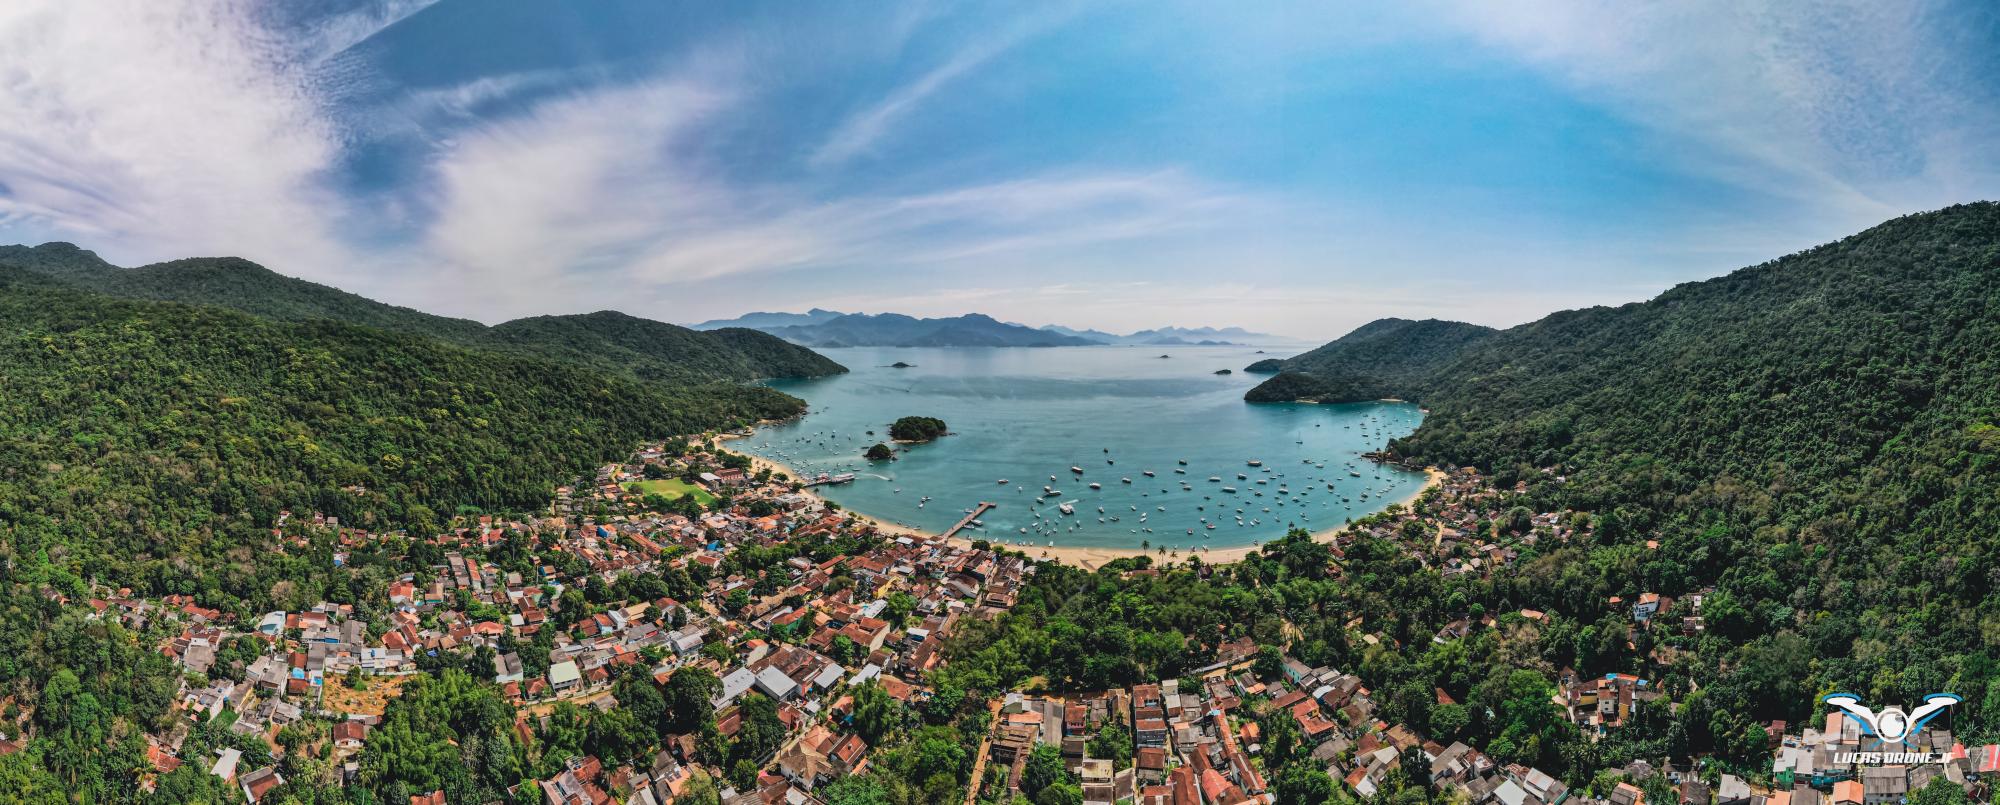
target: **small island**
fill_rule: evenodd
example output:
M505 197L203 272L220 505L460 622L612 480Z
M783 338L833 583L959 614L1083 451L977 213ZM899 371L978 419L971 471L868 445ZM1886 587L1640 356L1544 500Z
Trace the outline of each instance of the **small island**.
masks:
M1226 368L1216 370L1213 374L1218 375L1228 375L1233 374L1233 370Z
M898 361L890 365L890 368L904 369L907 368L912 368L916 365L901 361Z
M884 443L876 443L865 452L864 459L871 461L894 460L894 451Z
M1243 370L1249 373L1266 374L1274 374L1281 371L1283 360L1275 358L1266 358L1252 363Z
M1163 359L1169 359L1171 356L1168 354L1162 354L1157 357Z
M934 417L916 416L905 416L897 420L890 426L889 435L896 441L916 443L929 442L948 433L945 421Z

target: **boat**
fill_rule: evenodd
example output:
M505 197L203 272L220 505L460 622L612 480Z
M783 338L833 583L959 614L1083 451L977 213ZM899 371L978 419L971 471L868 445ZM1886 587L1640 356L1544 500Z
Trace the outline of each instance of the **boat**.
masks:
M1001 485L1005 485L1009 483L1009 479L1002 478L997 480L997 484Z
M1235 477L1239 480L1247 480L1247 474L1243 473L1238 473Z
M1222 488L1222 492L1233 494L1238 490L1234 487L1227 486Z
M1220 482L1221 478L1218 476L1210 476L1207 480L1210 482Z
M1143 471L1143 475L1147 477L1155 477L1154 471L1148 470Z
M1185 466L1188 462L1184 459L1179 459L1181 460L1177 460L1179 464Z
M1058 509L1063 515L1072 515L1074 512L1073 502L1066 502L1059 504Z
M1253 467L1260 467L1264 464L1260 460L1252 459L1246 462L1248 466Z
M1129 484L1133 483L1129 477L1124 477L1120 479L1122 483Z
M1078 474L1082 474L1084 472L1081 467L1075 466L1069 468L1072 473Z
M1088 483L1088 488L1095 490L1102 488L1100 484L1096 482Z

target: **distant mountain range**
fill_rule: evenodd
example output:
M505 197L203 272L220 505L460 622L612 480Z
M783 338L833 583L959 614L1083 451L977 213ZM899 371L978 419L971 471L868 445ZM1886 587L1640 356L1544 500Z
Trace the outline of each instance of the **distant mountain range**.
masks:
M754 328L797 344L812 347L843 347L864 346L887 347L1035 347L1082 346L1095 343L1084 339L998 321L982 314L969 314L957 317L924 319L898 314L844 314L816 323ZM761 314L766 316L799 314Z
M1291 339L1248 331L1239 327L1162 327L1122 335L1100 330L1048 325L1038 328L999 321L979 313L955 317L926 319L897 314L847 314L815 308L805 313L755 312L731 319L710 320L691 326L697 330L737 327L763 331L802 345L816 347L871 346L913 347L922 346L1019 346L1034 347L1116 345L1180 346L1214 346L1287 342Z

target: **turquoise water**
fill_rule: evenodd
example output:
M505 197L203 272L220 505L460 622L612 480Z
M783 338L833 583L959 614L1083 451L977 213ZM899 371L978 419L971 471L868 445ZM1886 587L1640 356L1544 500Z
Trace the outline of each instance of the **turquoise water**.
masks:
M1414 429L1422 417L1415 405L1388 402L1341 405L1248 404L1241 395L1263 378L1240 369L1263 356L1251 347L1085 347L1081 348L857 348L821 350L852 370L848 375L770 384L809 401L810 412L801 420L761 429L730 446L789 466L804 474L856 472L855 483L818 488L828 499L875 518L935 531L949 528L980 500L999 503L961 536L1017 544L1133 548L1235 547L1273 539L1294 525L1319 531L1407 499L1423 486L1424 475L1366 462L1358 456ZM936 416L945 420L953 434L928 444L901 447L898 460L870 463L860 457L868 446L887 439L887 424L904 415ZM1045 485L1061 491L1059 496L1042 496ZM1057 510L1072 501L1073 516ZM889 368L900 360L914 368Z

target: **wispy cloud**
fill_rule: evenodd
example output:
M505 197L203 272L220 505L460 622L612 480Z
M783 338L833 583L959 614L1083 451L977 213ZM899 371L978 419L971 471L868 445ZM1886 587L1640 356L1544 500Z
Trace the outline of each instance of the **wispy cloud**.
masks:
M811 154L810 161L816 168L837 165L869 152L884 138L891 135L895 125L942 89L1025 42L1052 29L1068 18L1070 11L1057 9L1020 19L954 50L948 58L892 91L878 101L853 113L834 128L830 136Z
M1429 18L1456 25L1467 35L1553 75L1617 110L1664 133L1677 150L1675 163L1732 184L1839 214L1841 227L1962 199L1970 183L1994 190L1993 162L1973 155L1990 152L1991 142L1968 141L1952 133L2000 124L1989 84L1967 57L1981 57L1939 39L1940 10L1857 1L1801 5L1781 2L1572 3L1549 0L1501 5L1450 0Z
M308 77L311 60L351 44L409 9L281 30L265 28L248 2L128 0L81 4L50 0L25 0L0 7L0 108L7 109L0 145L0 222L81 239L115 257L139 260L194 254L241 254L326 278L349 254L337 232L344 202L327 188L326 175L339 156L339 137Z
M424 239L425 251L450 270L448 282L480 317L545 310L552 304L582 307L631 303L673 293L673 287L739 275L816 267L856 270L918 265L941 275L955 264L999 256L1026 256L1123 240L1165 237L1255 215L1260 199L1171 170L1136 173L1053 171L1023 179L955 185L928 191L886 195L850 194L825 199L792 184L748 185L724 181L702 147L742 103L741 91L712 72L694 69L685 74L552 99L515 118L462 133L437 163L435 214Z

